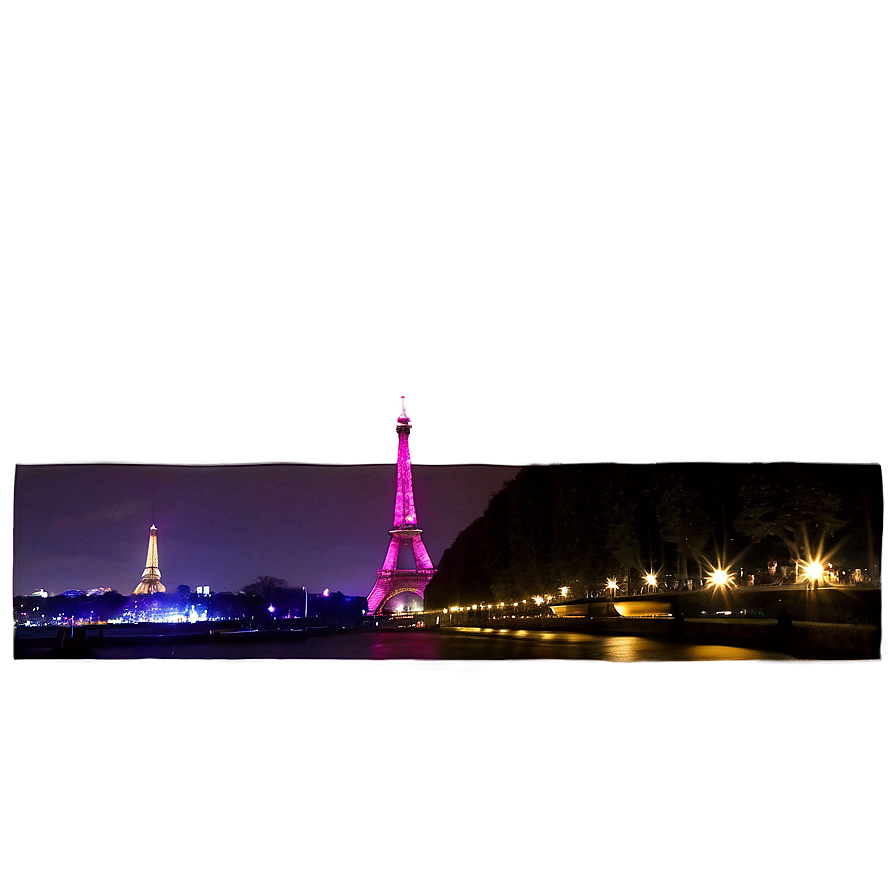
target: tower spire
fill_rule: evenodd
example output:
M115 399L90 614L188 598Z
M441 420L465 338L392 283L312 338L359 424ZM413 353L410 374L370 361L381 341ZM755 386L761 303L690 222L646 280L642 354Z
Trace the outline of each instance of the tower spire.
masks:
M397 474L396 497L393 522L393 528L397 529L406 528L416 528L417 520L414 503L411 465L408 441L411 428L410 419L406 413L404 402L404 396L402 396L402 414L398 417L396 429L399 439L397 463Z

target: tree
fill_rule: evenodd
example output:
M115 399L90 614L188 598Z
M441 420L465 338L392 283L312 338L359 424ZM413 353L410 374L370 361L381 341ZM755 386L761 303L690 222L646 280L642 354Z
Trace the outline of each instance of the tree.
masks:
M678 579L683 584L689 576L687 567L689 556L697 561L699 579L700 552L704 549L712 534L712 522L709 517L699 506L700 498L698 493L688 488L680 475L668 474L665 482L660 484L660 490L656 505L656 512L662 538L666 541L676 544L678 551Z
M625 581L627 594L634 593L633 570L643 568L640 505L639 497L643 496L645 483L640 467L614 465L601 465L605 471L601 487L600 501L602 525L599 530L610 561L616 564L618 571L616 577L620 588Z
M794 560L808 560L813 551L818 551L826 537L843 526L845 522L840 518L841 502L839 496L824 488L825 483L810 470L796 465L787 465L773 470L760 470L748 473L740 489L741 509L734 521L735 528L757 544L769 535L778 538L785 544Z
M286 580L274 576L260 575L255 581L245 586L242 590L249 598L250 619L264 618L266 609L271 603L275 597L287 584Z
M265 600L270 600L287 584L286 580L277 577L265 575L260 575L255 581L245 586L242 590L247 594L261 598Z
M607 508L607 520L605 532L606 545L613 558L624 572L628 594L633 593L632 570L641 565L640 543L635 524L635 508L634 503L619 495L615 500L609 500Z

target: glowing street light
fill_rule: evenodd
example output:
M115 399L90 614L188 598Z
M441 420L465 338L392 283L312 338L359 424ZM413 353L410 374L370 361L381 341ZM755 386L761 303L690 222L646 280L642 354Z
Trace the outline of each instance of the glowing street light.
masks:
M657 588L657 577L655 573L651 572L645 575L644 578L648 588Z
M619 586L616 579L609 579L608 577L607 581L606 586L609 590L614 597Z
M716 568L711 571L708 578L714 589L725 588L732 586L734 582L734 576L728 569Z
M805 564L805 573L807 584L811 586L814 591L818 590L819 585L824 579L825 572L822 563L817 559Z

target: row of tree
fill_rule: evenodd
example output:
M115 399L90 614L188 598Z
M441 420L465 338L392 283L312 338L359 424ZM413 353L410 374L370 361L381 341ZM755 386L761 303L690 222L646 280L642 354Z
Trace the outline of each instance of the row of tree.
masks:
M426 592L427 606L514 599L531 594L556 593L559 586L569 586L575 596L600 590L610 575L633 581L635 571L664 569L682 581L703 575L710 564L747 559L771 553L782 563L808 559L820 548L838 545L841 553L859 566L879 564L882 523L882 492L880 467L872 465L766 464L662 464L646 465L588 464L525 467L494 496L482 516L461 532L440 560L437 573Z

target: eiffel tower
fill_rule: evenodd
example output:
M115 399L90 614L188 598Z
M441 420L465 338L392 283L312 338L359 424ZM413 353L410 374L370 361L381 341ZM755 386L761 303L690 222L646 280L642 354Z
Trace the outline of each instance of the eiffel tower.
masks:
M134 595L151 594L165 592L166 588L162 583L158 563L157 530L154 522L150 529L150 533L146 564L142 579L134 591Z
M399 605L422 607L424 590L436 572L422 540L422 529L418 527L413 492L411 466L408 443L411 426L402 395L402 411L397 420L398 447L396 496L390 542L382 568L378 570L376 582L367 599L367 615L380 615L395 611ZM413 569L398 569L400 547L410 545L415 563ZM405 594L404 598L396 599L400 594Z

